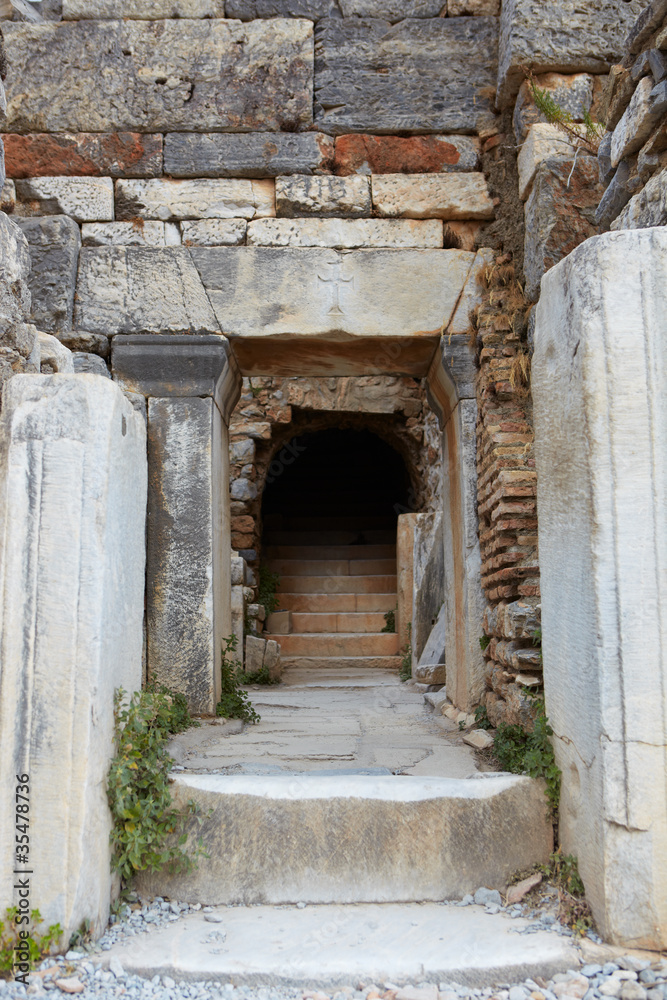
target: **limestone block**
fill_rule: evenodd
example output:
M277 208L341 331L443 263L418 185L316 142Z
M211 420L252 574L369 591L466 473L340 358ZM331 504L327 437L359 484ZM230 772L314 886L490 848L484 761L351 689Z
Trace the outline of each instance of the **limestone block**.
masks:
M109 335L120 333L219 333L219 327L187 248L100 247L81 249L74 325L76 329Z
M266 640L248 634L245 639L245 648L244 669L247 674L257 673L262 670L266 645Z
M140 225L130 222L84 223L81 229L82 245L87 247L104 246L165 246L165 226L163 222L151 221L144 222Z
M79 252L81 244L81 237L78 225L68 216L49 216L33 218L15 218L16 223L26 238L30 247L31 269L28 279L31 295L31 318L45 333L71 330Z
M546 709L555 732L554 747L563 776L559 828L564 850L576 855L599 932L612 943L662 950L667 943L667 791L664 780L667 761L667 714L664 651L665 556L667 544L663 499L667 485L666 440L667 229L609 233L586 241L545 277L537 310L532 378L535 422Z
M103 134L82 133L76 134L8 134L4 136L8 175L15 178L64 175L126 177L137 176L159 176L162 172L162 135L120 132Z
M220 485L228 480L228 435L220 411L212 398L148 398L148 436L149 476L146 586L147 602L148 666L150 676L185 695L192 711L212 713L221 693L221 641L231 630L229 508Z
M413 591L411 619L412 623L411 642L414 659L418 662L434 625L443 602L444 592L444 560L442 525L442 512L436 512L419 514L415 523L413 558Z
M270 679L274 681L282 679L282 668L280 655L281 651L280 644L276 641L271 639L266 641L266 646L264 656L264 667L268 670Z
M538 297L542 275L583 241L596 233L595 212L604 192L600 184L596 157L579 154L573 168L573 161L560 158L543 161L535 177L532 191L525 205L525 220L526 224L524 269L526 278L526 295L534 302Z
M640 80L627 108L613 132L611 144L611 164L616 167L621 160L640 149L655 127L667 112L667 80L654 87L652 77L645 77Z
M630 167L627 161L622 161L614 173L597 208L595 217L597 224L604 229L608 229L613 220L617 218L630 199L631 193L629 186Z
M16 191L14 181L6 178L0 190L0 210L4 213L10 214L14 212L16 203Z
M380 18L393 22L402 20L406 18L435 18L440 16L446 5L442 0L339 0L341 10L345 18L355 16L371 18Z
M334 154L334 142L330 137L320 133L280 133L254 132L249 134L213 133L204 134L190 133L171 133L165 137L164 156L165 173L175 177L238 177L263 178L281 175L318 173L329 168Z
M291 17L308 19L316 21L323 17L336 16L338 12L336 0L226 0L226 14L228 18L237 18L243 21L251 21L258 18Z
M288 610L284 611L278 611L274 612L267 617L265 628L268 633L277 635L290 634L292 630L291 611Z
M645 8L637 19L629 32L626 45L629 53L635 55L642 49L656 30L660 28L667 13L667 3L663 0L653 0Z
M287 334L314 335L336 330L355 335L377 336L380 330L386 335L439 329L443 321L454 311L474 258L473 254L452 250L373 250L340 252L322 249L311 250L247 247L243 248L192 248L190 252L221 326L229 337L250 337L261 341L272 335ZM261 299L254 292L259 286L265 290Z
M425 645L419 657L419 665L422 666L440 664L444 664L446 657L446 609L443 603L438 613L435 623L432 628Z
M530 193L535 175L541 163L555 157L571 158L574 154L575 147L572 139L556 125L545 123L539 123L531 126L526 140L523 144L517 158L517 164L519 175L519 192L521 199L525 201Z
M62 0L62 20L101 19L117 20L124 18L148 20L159 20L169 18L224 18L224 0Z
M109 832L112 826L104 788L113 751L113 695L119 687L130 693L141 686L146 500L146 435L144 421L114 383L93 376L61 375L18 375L5 384L0 422L0 573L1 660L0 723L4 747L0 760L0 787L6 802L14 796L17 773L30 773L30 874L32 906L40 909L45 925L61 923L64 945L86 919L97 936L107 925L111 892ZM14 814L10 809L0 810L0 907L14 904Z
M608 130L613 130L617 125L631 100L635 90L635 83L632 79L630 70L620 65L615 65L611 67L605 88L603 103L603 119Z
M449 17L470 15L471 16L497 16L500 12L500 0L447 0L447 13Z
M462 738L465 743L477 750L484 750L489 749L493 746L494 742L493 736L489 733L482 730L473 730L472 732L464 734Z
M322 130L337 135L349 132L455 131L472 132L489 119L489 105L485 90L496 83L497 18L437 18L431 19L406 19L391 27L389 21L369 18L325 19L319 22L316 34L318 61L315 77L316 122ZM474 79L470 71L472 64L475 68Z
M291 218L307 215L315 215L323 217L340 216L368 216L371 212L370 180L366 177L354 175L347 177L325 176L296 176L278 177L275 182L275 193L276 215Z
M426 664L419 663L414 668L413 679L419 683L430 685L442 685L446 683L446 666L443 664Z
M374 219L266 219L248 224L247 245L279 247L332 247L344 249L388 247L399 248L432 247L441 248L443 244L443 233L442 222L435 220L426 221Z
M45 374L57 373L74 374L74 366L72 352L67 348L55 337L39 331L38 336L40 360L40 371Z
M589 74L566 75L555 73L547 73L536 77L536 84L542 90L546 90L553 99L565 111L572 116L573 121L582 121L585 113L590 112L594 93L594 77ZM517 143L521 143L526 139L530 126L544 121L534 102L529 82L525 79L519 90L513 114L513 126Z
M597 74L604 73L623 56L625 36L644 7L643 0L631 0L619 4L616 0L591 0L584 5L572 0L546 4L541 0L503 0L500 22L500 33L497 102L502 109L510 106L525 76L525 67L530 66L535 74L548 72L571 73L587 72Z
M243 244L245 240L247 228L247 223L245 219L208 219L200 221L183 221L181 225L182 243L186 246L233 246Z
M466 173L462 174L390 174L371 177L373 206L381 216L421 219L427 218L487 220L494 218L494 208L483 173Z
M146 21L73 21L51 24L6 23L3 28L8 62L8 130L15 131L77 132L146 131L258 131L307 128L312 122L313 43L311 22L300 20L259 20L247 25L234 20L180 18L154 24Z
M340 136L336 139L335 150L334 172L341 177L356 173L367 174L428 173L475 170L479 167L480 141L475 137L451 135L398 137L400 136L351 135Z
M142 180L119 180L116 185L117 219L132 219L137 218L169 220L224 218L261 218L275 215L274 198L274 184L272 180L223 179L173 180L156 179Z
M197 800L203 821L199 830L210 858L201 861L197 870L183 876L170 877L166 871L141 879L141 893L204 903L251 902L379 902L458 898L479 884L503 889L511 872L546 861L553 842L541 783L522 776L493 774L458 780L407 776L397 783L395 776L332 775L325 778L300 774L296 783L293 776L192 775L177 777L172 789L177 803ZM295 831L295 836L271 837L271 846L252 852L259 833L272 827ZM224 844L231 841L239 846L234 852L225 852ZM471 838L472 828L485 834Z
M16 180L17 195L22 204L17 206L17 210L26 215L51 215L60 214L67 215L79 222L112 220L114 216L114 205L113 182L110 178L72 177L40 177Z
M667 225L667 169L663 169L660 173L651 177L644 188L630 200L626 207L611 225L611 230L641 229Z
M107 378L111 378L110 374L104 359L97 355L85 352L74 352L72 357L74 370L76 374L90 374Z

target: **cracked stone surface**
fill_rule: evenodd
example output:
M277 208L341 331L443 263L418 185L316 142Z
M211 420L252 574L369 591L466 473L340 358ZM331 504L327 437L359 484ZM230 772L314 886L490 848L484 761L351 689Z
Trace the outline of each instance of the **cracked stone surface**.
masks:
M477 771L473 750L462 743L457 724L444 717L430 714L421 691L400 682L392 671L304 671L288 670L280 686L249 688L251 701L261 716L260 724L239 727L238 721L205 720L202 726L179 735L169 745L178 769L198 773L238 773L261 774L296 772L398 774L463 778Z

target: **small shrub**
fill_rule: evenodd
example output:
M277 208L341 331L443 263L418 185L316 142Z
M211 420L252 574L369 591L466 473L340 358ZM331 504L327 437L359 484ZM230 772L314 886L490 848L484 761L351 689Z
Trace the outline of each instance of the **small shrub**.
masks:
M399 678L402 682L406 682L412 678L412 659L411 640L412 622L407 624L407 631L408 641L401 651L402 657L401 664L399 668Z
M395 614L395 609L387 611L384 615L385 625L381 631L384 633L396 633Z
M275 611L279 603L276 593L279 583L279 574L271 572L268 568L260 565L257 603L263 606L267 617Z
M560 847L551 855L549 864L538 868L550 881L555 883L558 892L559 902L559 919L578 936L582 936L595 925L590 908L585 898L585 888L578 869L578 862L576 857L572 855L565 855Z
M58 942L63 932L60 924L50 925L45 934L36 933L35 929L44 922L38 909L32 909L30 917L31 932L26 931L23 924L17 924L19 912L17 907L7 907L4 921L0 919L0 978L9 978L14 971L19 971L20 981L25 982L24 977L45 957L49 954L52 946Z
M491 641L491 637L484 635L479 638L479 642L481 650L484 651L487 649Z
M241 678L248 675L244 675L241 661L234 656L238 643L237 636L233 634L223 642L221 671L222 675L222 691L220 700L215 708L217 717L236 718L248 723L256 723L260 721L260 716L253 708L248 695L241 687Z
M537 108L549 123L557 125L575 145L583 145L588 153L596 155L605 130L603 125L594 123L588 111L584 111L583 116L584 131L575 124L572 115L561 107L548 90L539 88L533 75L529 74L528 78L533 100Z
M477 728L484 730L489 730L493 728L488 716L486 706L480 704L475 710L474 717Z
M548 800L553 810L557 810L560 793L561 773L555 762L554 752L550 740L553 733L545 713L543 700L538 700L534 728L532 732L527 731L521 726L502 723L498 726L494 740L494 753L501 767L508 772L544 778L546 782Z
M169 736L189 727L191 721L184 697L163 687L152 686L134 694L126 707L122 707L124 692L119 689L115 694L115 723L116 753L111 763L107 784L107 795L113 820L111 835L112 865L126 884L137 871L155 871L167 866L173 872L189 871L196 863L183 849L187 836L185 832L186 819L197 814L197 806L191 801L184 810L173 809L168 778L174 762L165 749ZM200 844L194 856L202 852Z

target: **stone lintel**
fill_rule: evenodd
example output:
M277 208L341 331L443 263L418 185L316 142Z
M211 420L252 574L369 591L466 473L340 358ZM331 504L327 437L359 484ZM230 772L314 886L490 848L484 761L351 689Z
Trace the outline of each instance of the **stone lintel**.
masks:
M241 378L237 363L228 340L222 336L210 335L195 336L161 335L121 335L113 338L111 358L113 378L126 390L140 393L147 397L212 397L227 424L241 392Z

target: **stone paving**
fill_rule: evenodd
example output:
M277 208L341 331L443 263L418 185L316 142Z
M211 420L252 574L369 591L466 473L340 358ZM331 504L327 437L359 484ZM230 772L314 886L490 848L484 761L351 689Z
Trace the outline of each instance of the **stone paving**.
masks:
M330 671L304 671L288 669L281 685L269 687L254 686L249 692L252 703L261 716L260 724L243 726L238 720L212 720L173 739L169 748L177 763L175 769L199 773L262 774L298 772L392 774L464 778L477 772L473 751L462 743L457 724L444 717L430 713L422 692L410 684L402 684L395 673L380 670Z

